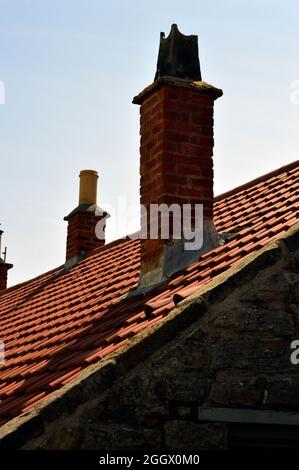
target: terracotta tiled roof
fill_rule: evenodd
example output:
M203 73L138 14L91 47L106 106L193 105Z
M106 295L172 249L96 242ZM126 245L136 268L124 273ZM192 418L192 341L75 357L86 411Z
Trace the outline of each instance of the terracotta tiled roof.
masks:
M124 298L125 294L138 282L139 270L140 240L120 240L95 250L84 260L67 272L60 267L34 279L3 291L0 295L0 339L5 342L6 360L0 367L0 420L1 424L31 407L35 403L73 379L85 368L100 360L125 343L140 330L158 322L171 311L177 302L196 292L199 287L241 260L246 255L263 247L299 221L299 160L220 196L215 199L215 222L218 233L227 234L226 243L201 256L199 260L171 278L167 284L146 294Z

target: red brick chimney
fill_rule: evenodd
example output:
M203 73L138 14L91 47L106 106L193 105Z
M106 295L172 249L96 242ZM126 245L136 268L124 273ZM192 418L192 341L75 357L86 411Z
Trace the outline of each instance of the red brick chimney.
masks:
M7 276L8 270L12 268L13 266L12 264L6 263L6 247L5 249L3 253L2 253L1 246L1 240L3 232L4 231L0 230L0 291L1 291L7 288ZM4 258L1 257L2 254L4 255Z
M141 179L140 188L141 204L147 209L147 218L141 217L142 233L147 233L147 239L142 240L141 255L141 285L154 285L199 258L200 254L220 244L213 222L213 112L214 101L222 95L222 90L202 81L198 53L197 36L186 36L180 33L176 25L172 25L171 32L167 38L161 33L160 45L156 76L154 82L133 99L133 103L140 104L140 171ZM176 204L183 208L183 204L191 204L192 228L195 223L195 204L203 204L203 246L197 250L186 250L182 233L180 239L173 239L171 230L167 239L150 239L150 230L148 217L150 204Z
M97 187L98 173L93 170L82 170L79 175L80 179L79 204L68 216L64 217L64 220L68 221L66 256L66 268L70 267L77 262L84 258L84 256L94 249L105 244L105 238L99 239L96 235L96 226L98 222L106 218L108 214L97 206Z

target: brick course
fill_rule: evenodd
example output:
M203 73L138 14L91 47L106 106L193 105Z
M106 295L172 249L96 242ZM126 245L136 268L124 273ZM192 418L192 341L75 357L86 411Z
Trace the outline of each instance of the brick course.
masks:
M99 240L96 236L95 231L96 225L104 216L98 216L93 212L86 211L84 212L78 212L72 215L68 218L67 241L66 260L70 260L78 256L82 256L96 248L105 244L105 240Z

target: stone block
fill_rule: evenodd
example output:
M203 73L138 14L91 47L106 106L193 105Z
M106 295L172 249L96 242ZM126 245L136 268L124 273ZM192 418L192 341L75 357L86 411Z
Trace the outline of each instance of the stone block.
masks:
M204 450L205 449L225 449L227 445L227 427L228 426L216 423L198 423L174 420L166 422L164 426L165 438L166 446L172 449Z

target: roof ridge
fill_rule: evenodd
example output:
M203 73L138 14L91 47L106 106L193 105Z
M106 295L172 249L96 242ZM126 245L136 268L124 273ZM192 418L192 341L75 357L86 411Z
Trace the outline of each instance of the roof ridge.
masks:
M0 297L12 292L16 289L22 287L23 287L27 284L34 282L32 281L36 281L40 278L42 278L48 275L55 274L55 272L59 271L60 270L64 267L64 264L57 267L53 268L49 270L25 281L23 281L7 288L1 291L0 292Z
M228 197L235 194L235 193L248 188L271 177L277 176L285 171L289 171L297 167L298 166L299 168L299 160L296 160L279 168L271 171L252 180L236 187L232 189L218 195L214 198L214 202L218 202L218 201Z
M77 263L74 267L85 261L85 260L99 252L103 252L107 249L113 248L127 241L132 240L133 242L132 234L130 234L119 238L108 243L102 246L97 247L87 254L82 260ZM24 287L25 285L51 274L59 271L63 269L65 265L61 263L61 265L27 280L16 284L7 288L6 290L0 291L0 297L4 295L13 291L18 288ZM136 235L138 232L136 230Z
M114 247L126 242L127 241L135 241L139 239L140 238L133 238L135 234L136 235L141 231L136 231L136 232L126 235L123 236L104 245L95 248L87 254L86 255L80 262L80 263L84 261L95 254L106 251L109 248L114 248Z

